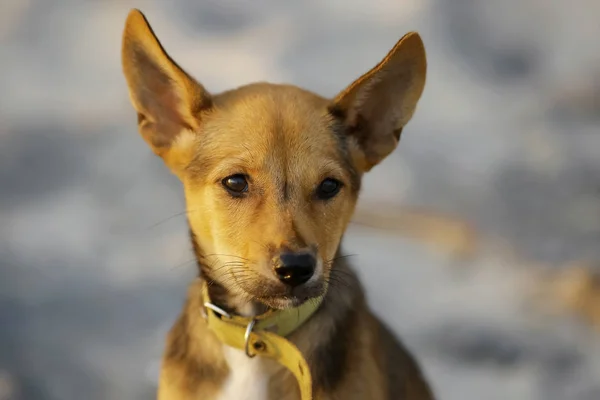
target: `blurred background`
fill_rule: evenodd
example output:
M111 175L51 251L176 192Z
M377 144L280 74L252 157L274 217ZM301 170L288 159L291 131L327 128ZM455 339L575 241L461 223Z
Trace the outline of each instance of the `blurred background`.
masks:
M346 241L375 311L389 322L422 364L440 399L600 400L600 23L600 3L596 0L313 0L297 1L257 0L0 0L0 400L153 399L164 338L181 307L187 282L196 274L187 234L181 186L139 137L120 67L120 38L127 11L136 6L144 12L171 56L213 92L260 80L291 82L330 97L378 62L405 32L418 29L425 42L429 61L428 82L417 113L404 132L400 148L366 178L365 189Z

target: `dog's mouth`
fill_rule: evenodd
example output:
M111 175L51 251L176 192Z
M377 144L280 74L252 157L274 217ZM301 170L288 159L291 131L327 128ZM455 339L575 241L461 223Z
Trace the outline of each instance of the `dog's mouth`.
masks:
M256 299L263 304L270 308L280 310L298 307L300 306L310 299L309 297L302 297L304 298L296 297L262 297Z
M286 309L298 307L305 303L309 301L314 301L319 295L314 296L287 296L265 297L257 297L256 299L260 302L269 307L275 309Z
M268 285L259 285L252 287L245 287L249 285L240 285L243 291L253 300L263 304L268 307L274 309L286 309L298 307L309 301L314 301L324 294L325 286L321 283L315 282L309 286L297 287L296 288L283 290L275 288L269 288Z

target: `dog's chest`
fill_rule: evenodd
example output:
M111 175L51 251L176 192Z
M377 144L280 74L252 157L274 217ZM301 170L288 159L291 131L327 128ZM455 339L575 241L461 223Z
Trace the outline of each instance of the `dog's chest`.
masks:
M229 367L230 372L216 400L269 400L269 382L272 376L281 367L273 361L260 357L248 358L244 351L227 346L223 346L223 353Z

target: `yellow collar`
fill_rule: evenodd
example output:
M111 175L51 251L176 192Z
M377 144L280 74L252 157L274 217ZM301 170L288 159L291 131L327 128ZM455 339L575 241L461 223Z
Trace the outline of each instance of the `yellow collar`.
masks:
M213 305L210 300L206 284L202 284L203 303L206 309L207 322L209 327L222 343L245 351L249 358L258 355L274 359L293 373L299 385L302 400L312 400L312 379L308 364L301 352L294 344L285 338L299 327L314 314L322 302L323 296L319 297L316 301L308 301L296 308L281 310L273 310L253 318L247 318L229 314Z

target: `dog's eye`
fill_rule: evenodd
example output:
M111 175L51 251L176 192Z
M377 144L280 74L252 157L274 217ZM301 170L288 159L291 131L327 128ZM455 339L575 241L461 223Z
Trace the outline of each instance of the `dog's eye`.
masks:
M342 187L342 183L335 179L331 178L327 178L321 182L316 191L316 194L319 199L325 200L333 198L334 196L338 194Z
M234 196L239 196L248 191L248 184L247 180L245 176L241 174L237 174L225 178L222 180L222 184L227 191Z

